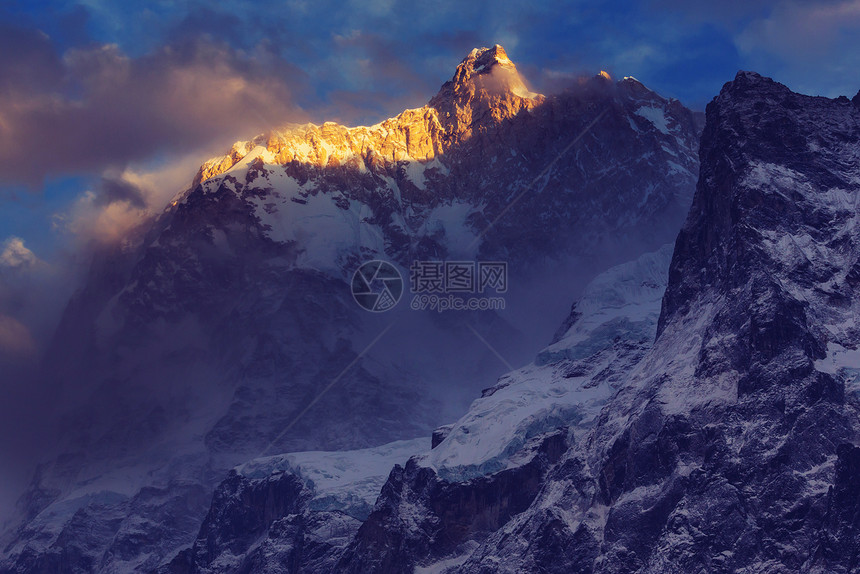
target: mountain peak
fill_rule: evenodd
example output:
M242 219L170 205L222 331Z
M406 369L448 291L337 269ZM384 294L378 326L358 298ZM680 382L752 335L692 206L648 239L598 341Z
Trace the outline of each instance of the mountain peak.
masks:
M736 73L735 81L747 81L751 83L759 82L764 81L773 81L754 71L744 70L740 70Z
M471 52L463 61L464 64L471 63L474 69L479 70L488 69L497 64L500 65L515 68L514 64L509 58L504 48L501 45L497 44L490 48L474 48Z
M446 86L452 85L456 91L475 81L492 79L492 83L496 84L501 90L511 92L522 97L534 97L526 87L515 66L501 45L497 44L492 47L475 48L466 56L458 66L452 79Z
M745 71L741 70L736 75L733 81L726 83L721 91L721 96L723 93L740 94L745 94L749 91L786 94L791 93L789 89L781 83L777 82L770 78L753 71Z
M469 137L476 119L488 120L494 122L516 115L519 111L533 107L543 100L543 96L530 91L502 46L497 44L490 48L475 48L458 65L453 77L443 85L437 95L428 104L438 111L442 122L448 132L457 137Z

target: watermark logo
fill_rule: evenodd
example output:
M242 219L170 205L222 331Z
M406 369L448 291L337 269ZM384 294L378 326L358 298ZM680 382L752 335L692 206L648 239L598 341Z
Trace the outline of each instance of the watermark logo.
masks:
M488 261L414 261L409 270L409 286L413 296L410 305L412 310L455 311L505 310L505 298L498 296L508 292L508 271L506 262ZM404 289L402 278L397 269L389 263L377 260L365 263L355 273L352 284L352 293L358 304L367 310L377 312L386 311L394 307L400 299Z
M452 311L474 311L501 310L505 308L505 300L501 297L490 297L489 293L502 294L507 293L508 283L507 262L465 261L415 261L410 268L410 285L413 296L410 307L414 310Z
M386 261L374 260L365 263L358 268L353 276L351 288L354 299L364 309L373 312L382 312L390 310L398 303L402 296L404 288L404 283L402 277L396 267Z

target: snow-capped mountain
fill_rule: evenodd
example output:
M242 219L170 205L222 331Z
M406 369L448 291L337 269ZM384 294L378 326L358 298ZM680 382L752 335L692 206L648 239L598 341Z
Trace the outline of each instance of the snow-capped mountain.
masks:
M518 318L534 313L532 304L566 304L594 271L657 247L674 237L690 202L698 167L698 118L676 101L663 98L630 77L616 83L600 75L555 96L531 93L501 46L471 52L428 105L372 126L348 128L334 124L289 126L235 145L227 155L205 162L190 187L155 217L95 259L86 287L69 304L45 367L63 420L56 450L39 469L21 505L15 527L6 533L0 572L143 572L167 563L178 549L190 544L209 507L211 490L237 463L281 452L368 448L428 434L439 425L457 418L481 388L503 371L497 352L514 360L537 347ZM412 312L404 305L379 317L362 311L351 298L348 281L359 264L372 258L393 261L405 275L412 260L487 259L508 261L511 272L507 311L442 314ZM544 286L537 298L525 287Z
M458 67L454 76L427 105L369 127L348 128L335 124L293 126L235 144L228 155L204 163L190 193L203 181L202 195L230 191L247 199L266 236L280 243L297 243L297 266L341 273L371 256L393 258L407 267L416 257L502 257L518 263L559 253L586 255L605 243L622 243L644 235L650 245L660 233L654 224L686 214L698 168L696 116L675 100L663 99L631 77L615 84L601 75L552 98L530 92L501 46L473 51ZM501 217L516 196L515 217ZM187 199L180 198L174 208L180 208Z
M313 533L273 547L291 549L290 558L256 562L261 572L628 573L710 572L847 573L860 570L858 514L860 457L858 287L860 252L860 94L852 100L806 97L757 74L742 71L709 106L701 150L701 173L692 209L671 253L664 249L608 271L588 287L553 342L531 365L508 374L481 396L461 419L434 432L432 448L393 468L370 514L347 543L335 533L328 541ZM174 562L172 572L204 572L200 562ZM298 540L310 541L307 554L298 549ZM216 497L212 509L227 507Z

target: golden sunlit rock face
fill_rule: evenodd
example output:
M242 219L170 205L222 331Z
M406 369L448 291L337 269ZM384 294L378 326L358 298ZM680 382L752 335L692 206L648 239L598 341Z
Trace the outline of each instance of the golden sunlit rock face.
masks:
M262 146L274 156L276 163L284 165L295 161L318 167L331 167L348 164L375 172L401 161L429 161L469 139L475 134L544 102L544 96L529 91L514 65L500 45L490 48L474 49L458 66L453 78L444 84L437 95L426 106L409 110L373 126L347 127L332 122L291 126L262 135L250 141L237 142L225 156L210 159L201 167L193 185L227 171L257 146Z

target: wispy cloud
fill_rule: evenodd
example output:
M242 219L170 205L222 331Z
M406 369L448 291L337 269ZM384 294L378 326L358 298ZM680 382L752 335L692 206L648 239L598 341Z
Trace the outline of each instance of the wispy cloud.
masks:
M35 354L36 349L36 345L29 330L23 323L9 316L0 315L0 357L15 358L29 357Z
M34 30L9 29L0 30L0 51L20 54L20 60L1 69L0 98L0 180L37 184L47 177L60 174L98 172L149 158L158 153L184 151L265 128L259 118L278 118L281 122L305 117L293 102L293 93L303 82L302 73L295 69L291 75L273 75L262 68L261 60L225 44L198 38L183 44L167 45L144 57L131 58L113 44L70 49L60 57L47 37Z
M38 257L25 243L23 239L12 236L0 242L0 363L27 361L35 357L38 345L36 339L38 335L46 335L52 329L58 305L63 303L64 289L57 283L60 277L56 269Z
M93 242L100 244L110 243L122 238L130 229L138 225L147 217L161 211L173 197L187 188L206 155L197 152L177 156L166 163L150 166L131 166L121 170L106 170L101 176L97 185L85 191L67 208L54 215L54 227L61 232L71 234L80 246L85 246Z
M26 269L36 267L44 264L31 250L26 247L23 240L18 237L10 237L0 245L0 267L16 269Z
M860 87L860 76L857 72L860 62L860 0L836 0L809 2L783 2L776 6L767 16L753 21L736 35L736 44L752 68L772 70L777 79L795 89L810 93L830 96L843 95L853 96Z

